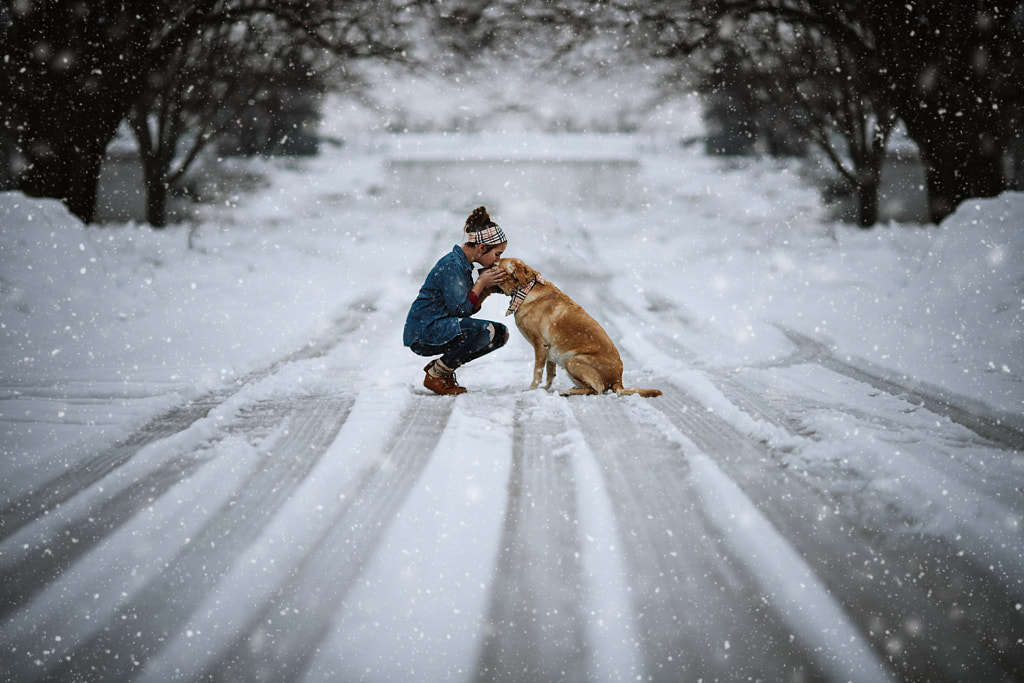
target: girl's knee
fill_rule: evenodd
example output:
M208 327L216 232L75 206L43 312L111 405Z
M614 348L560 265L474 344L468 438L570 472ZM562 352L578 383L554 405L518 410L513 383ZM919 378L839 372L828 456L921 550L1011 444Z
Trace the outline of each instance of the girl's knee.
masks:
M504 325L500 323L493 323L494 331L492 334L492 341L494 341L498 347L505 345L509 338L508 328Z

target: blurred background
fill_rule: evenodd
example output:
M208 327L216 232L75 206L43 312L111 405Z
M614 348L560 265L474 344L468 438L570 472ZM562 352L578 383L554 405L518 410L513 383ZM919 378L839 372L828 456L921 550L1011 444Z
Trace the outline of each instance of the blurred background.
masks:
M710 155L797 157L835 216L867 228L881 221L939 222L966 198L994 196L1006 189L1024 189L1024 2L1004 1L723 0L711 3L674 0L169 0L138 2L103 0L5 0L0 9L0 189L59 199L86 222L139 220L157 227L188 218L190 202L215 201L224 190L259 182L231 160L256 156L315 155L325 145L379 144L367 141L397 135L433 136L413 154L392 155L396 180L421 171L425 156L478 164L484 186L487 167L518 153L518 163L564 163L603 150L602 164L631 164L610 136L639 136L649 145L701 145ZM611 204L637 198L628 186L619 196L600 195ZM567 202L596 199L595 193L567 197ZM494 136L520 136L495 148ZM628 180L628 167L614 172Z

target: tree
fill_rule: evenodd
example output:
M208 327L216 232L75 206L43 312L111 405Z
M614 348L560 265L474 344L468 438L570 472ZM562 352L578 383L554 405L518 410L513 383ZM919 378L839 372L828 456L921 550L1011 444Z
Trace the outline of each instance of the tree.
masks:
M92 215L100 166L107 144L112 139L156 53L150 42L170 18L161 4L138 0L131 2L60 0L42 3L6 3L0 20L1 42L7 48L3 63L4 75L12 101L11 118L4 131L15 158L8 160L19 188L32 195L62 199L71 211L88 221Z
M816 28L796 25L770 17L756 16L747 20L742 31L734 31L715 40L706 50L719 55L707 61L716 80L727 82L722 88L734 92L736 84L742 84L743 117L754 136L769 140L769 152L776 155L783 150L797 152L799 148L790 141L797 138L817 147L829 161L856 200L857 224L869 228L878 221L878 195L888 140L897 122L895 110L884 91L873 91L870 86L874 65L862 63L856 56ZM780 137L779 127L791 132Z
M708 68L698 83L697 90L704 95L703 118L708 127L707 150L709 154L729 156L754 154L762 132L757 124L766 104L758 96L757 79L742 51L732 46L721 46L720 50L709 58Z
M1024 89L1022 85L1024 81L1024 2L1018 8L1003 41L1002 62L1004 66L997 77L996 86L1001 104L1005 146L1009 159L1009 167L1008 188L1019 191L1024 190Z
M402 28L414 5L413 0L232 0L48 0L44 2L7 2L0 9L0 44L6 49L0 64L10 117L3 129L4 141L0 148L11 150L6 164L18 187L30 195L58 198L87 223L93 217L100 166L107 147L121 123L144 94L152 75L160 73L163 65L205 29L225 23L232 24L259 16L273 16L289 29L294 39L329 50L343 59L402 54Z
M866 74L853 56L814 29L805 29L799 32L798 46L795 54L799 68L789 71L790 78L776 81L773 93L791 103L790 121L828 158L855 198L856 222L861 228L870 228L878 222L879 204L878 199L883 169L890 137L898 122L895 109L884 91L873 91L867 85Z
M290 129L293 139L297 137L291 113L300 108L308 117L316 112L312 100L326 88L325 74L329 65L324 52L296 42L276 25L278 20L271 17L257 17L250 21L216 25L205 29L175 52L159 72L150 76L147 86L129 114L129 120L140 151L147 194L147 222L156 228L166 225L168 192L180 182L201 151L246 120L254 118L250 112L270 99L276 103L269 118Z
M836 54L865 78L853 81L842 103L848 109L862 98L875 102L892 107L918 147L925 166L932 220L939 222L967 197L996 195L1004 189L1002 124L997 114L1001 105L996 85L1016 3L1005 0L930 0L926 2L886 0L864 3L854 0L723 0L713 3L687 3L629 0L620 6L637 23L647 27L654 54L669 58L690 58L694 53L766 19L801 30L817 32L833 46Z
M319 119L318 101L327 88L326 65L301 46L286 46L269 67L260 68L259 57L269 54L265 49L255 52L256 61L243 80L251 83L250 95L239 103L236 115L231 118L217 147L223 153L249 156L258 155L291 155L316 153L316 140L307 132Z
M217 121L216 112L227 105L214 83L213 74L223 62L213 58L216 53L229 64L233 61L228 51L232 25L223 25L203 30L192 40L175 49L164 62L161 70L151 74L129 113L128 119L139 149L146 191L146 220L151 226L162 227L166 224L168 194L172 186L179 181L205 145L226 123ZM178 149L185 135L190 139L186 150Z
M894 1L867 3L865 23L877 37L877 63L888 65L879 84L890 91L898 113L924 160L932 220L939 222L966 198L993 196L1005 189L1003 170L1004 139L999 111L1002 105L996 83L1005 66L1002 56L1016 3L997 0L932 0L925 2ZM843 34L849 34L852 27L843 27Z

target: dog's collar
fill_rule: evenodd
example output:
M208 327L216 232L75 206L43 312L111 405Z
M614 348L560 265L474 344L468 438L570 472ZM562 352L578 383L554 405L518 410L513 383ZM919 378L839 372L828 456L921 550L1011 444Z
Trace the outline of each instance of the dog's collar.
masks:
M525 285L515 288L510 294L510 303L505 315L507 316L515 313L528 294L537 283L546 284L545 280L538 274L535 278Z

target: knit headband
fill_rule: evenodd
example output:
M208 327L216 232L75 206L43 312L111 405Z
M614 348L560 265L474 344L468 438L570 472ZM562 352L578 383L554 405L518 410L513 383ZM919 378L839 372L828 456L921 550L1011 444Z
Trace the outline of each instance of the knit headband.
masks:
M492 223L487 227L480 230L467 232L467 241L478 244L497 245L507 242L506 236L498 225Z

